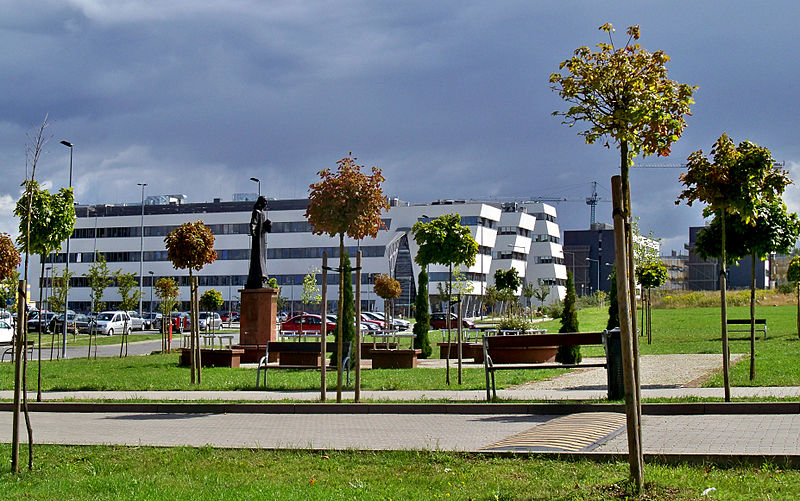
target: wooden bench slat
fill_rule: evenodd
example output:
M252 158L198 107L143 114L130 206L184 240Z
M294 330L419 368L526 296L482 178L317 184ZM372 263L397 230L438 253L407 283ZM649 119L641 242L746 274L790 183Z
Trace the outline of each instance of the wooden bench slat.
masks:
M509 336L486 336L490 348L503 348L524 347L547 346L582 345L603 344L603 332L592 332L590 333L563 333L541 334L529 334Z

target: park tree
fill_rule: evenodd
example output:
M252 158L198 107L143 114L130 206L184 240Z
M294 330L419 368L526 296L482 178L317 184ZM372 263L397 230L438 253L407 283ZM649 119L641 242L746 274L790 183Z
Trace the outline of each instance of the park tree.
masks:
M504 297L507 307L507 315L510 317L513 313L513 305L515 301L516 293L522 283L522 281L518 274L518 271L512 267L507 270L497 269L494 274L495 285Z
M551 287L543 282L539 284L539 287L533 290L533 296L538 300L540 304L540 308L544 306L544 304L551 292Z
M490 285L486 287L483 300L485 304L490 310L492 314L494 310L494 305L501 301L501 294L494 285Z
M41 255L40 249L62 232L64 224L74 224L74 209L72 205L72 189L66 190L66 196L70 198L67 210L72 210L72 222L68 222L70 213L56 214L52 228L42 233L42 218L37 218L35 214L40 214L41 203L33 203L39 190L35 178L38 163L48 139L45 132L48 125L46 115L43 121L36 131L27 135L26 150L26 177L22 185L24 189L23 194L15 207L14 215L20 218L18 244L19 248L24 252L23 278L19 285L18 293L20 297L25 297L28 280L29 257L31 252ZM28 343L25 309L20 303L18 314L17 330L14 349L14 384L12 422L12 438L11 471L15 473L19 472L19 430L21 410L24 410L29 452L28 463L29 471L33 466L33 432L30 419L27 397L27 351L22 348ZM39 349L39 382L41 379L41 353ZM71 234L71 225L66 235ZM39 384L39 396L41 395Z
M800 256L794 256L790 261L787 271L787 280L794 283L796 296L797 316L796 314L797 330L798 337L800 337Z
M725 401L730 401L729 354L727 327L726 280L727 267L726 216L737 215L744 224L754 228L761 205L778 200L789 183L788 173L776 166L770 151L749 141L742 141L738 146L724 133L714 144L711 151L713 161L708 159L701 150L693 152L687 159L687 171L679 176L684 188L675 204L685 201L690 207L694 202L705 203L704 215L718 217L720 229L720 254L721 327L722 335L723 371Z
M0 293L3 299L2 306L4 307L9 306L15 302L18 284L19 274L16 269L19 265L21 261L20 253L9 235L4 232L0 234L0 285Z
M318 172L321 181L310 185L309 203L305 213L314 234L327 234L333 237L339 236L339 276L351 273L352 269L343 267L346 253L344 243L344 236L359 240L369 236L375 238L382 227L381 213L389 208L381 186L384 180L380 169L373 167L371 176L361 172L362 166L356 164L356 159L350 154L337 162L338 169L335 173L327 169ZM341 328L341 320L337 332L337 402L341 402L342 370L340 365L343 335L338 332ZM339 280L339 303L338 320L344 315L343 308L344 280Z
M454 213L442 215L428 222L418 221L413 225L412 230L418 249L415 261L423 267L433 264L448 265L449 277L447 295L449 304L446 317L449 323L452 299L453 268L460 266L473 266L478 250L478 245L471 235L468 227L461 224L460 214ZM446 362L446 384L450 384L449 358L450 336L450 330L448 324L448 337L447 341L448 351Z
M558 333L572 333L579 332L579 325L576 307L576 296L574 282L571 271L567 271L566 294L563 304L563 309L560 320L561 326ZM580 350L580 346L575 345L571 346L559 346L556 356L556 361L563 364L577 364L583 359Z
M432 350L428 336L428 332L430 327L430 319L428 289L428 276L424 266L418 276L418 288L415 303L415 323L413 327L414 337L414 348L421 350L420 358L426 359L431 356Z
M316 268L312 268L303 278L303 288L301 296L301 301L305 308L307 305L318 305L321 301L321 295L320 288L317 282L317 275L320 270ZM324 317L324 311L322 313Z
M211 230L200 220L192 223L185 223L168 234L164 239L168 258L176 269L188 269L190 281L191 297L191 329L190 333L191 369L191 383L201 384L201 366L198 316L199 304L196 277L193 276L193 270L199 271L207 264L213 263L218 256L213 248L215 238Z
M665 265L661 261L655 260L650 260L645 262L639 263L636 267L636 276L637 280L643 289L642 299L643 309L642 313L643 319L641 328L646 333L648 344L651 344L652 334L652 328L651 310L652 306L651 295L651 289L660 287L665 283L668 277L668 271Z
M526 298L526 308L532 310L532 298L535 297L536 292L536 288L532 282L527 282L522 285L521 292L522 296Z
M393 312L393 300L400 296L402 292L402 288L399 281L388 275L382 274L375 278L373 286L376 294L384 300L384 310L386 313L386 320L387 326L391 324L391 320Z
M756 208L756 215L748 225L738 214L730 214L725 218L726 252L728 266L749 255L751 264L750 293L750 380L755 380L755 307L756 279L755 270L757 261L762 260L774 253L788 253L794 246L800 233L800 222L796 213L789 213L784 203L777 199L770 202L760 202ZM705 259L722 257L721 246L721 218L715 217L710 224L698 233L695 245L696 253Z
M360 343L356 343L356 325L360 325L360 319L356 323L355 314L355 306L353 292L352 270L349 256L346 252L342 265L348 272L340 275L340 282L343 293L340 297L339 303L339 309L340 313L337 317L337 327L334 333L335 339L337 343L337 352L332 353L331 360L331 365L335 365L339 367L338 361L344 357L343 350L339 351L338 349L340 338L342 346L349 343L351 346L351 353L350 364L352 369L355 361L352 355ZM323 313L322 320L324 322L325 318ZM341 376L341 370L338 375Z
M215 328L213 313L217 311L223 305L224 301L222 294L220 291L213 289L209 289L202 294L199 300L201 307L210 314L207 318L207 328L210 324L212 332L213 332Z
M614 29L609 22L598 28L608 34L609 42L597 44L597 50L593 51L588 47L579 47L570 58L560 63L559 70L566 74L554 73L549 78L553 90L571 106L565 112L555 111L554 115L563 117L563 123L571 127L581 123L587 126L579 133L589 145L599 141L608 148L613 141L620 150L620 170L623 196L624 240L629 262L617 273L630 284L631 298L626 300L635 306L635 293L629 174L632 159L637 155L651 155L668 156L673 143L678 140L686 125L685 116L689 114L695 87L668 79L666 64L670 58L662 51L650 52L639 46L640 30L638 25L627 27L628 39L624 46L616 47L612 36ZM631 473L636 494L641 490L643 483L643 465L637 442L631 449ZM636 336L627 332L634 359L638 356ZM633 425L639 420L640 403L635 400L636 417L629 417ZM635 314L624 325L635 325ZM639 428L630 424L629 429Z
M154 283L155 294L158 299L162 316L161 328L162 334L162 352L167 352L170 348L171 334L168 332L171 327L170 319L171 313L177 306L177 299L179 295L178 285L174 279L167 277L162 277Z
M87 282L90 289L91 312L101 311L105 309L105 303L103 300L105 290L112 282L112 275L109 269L104 254L96 252L94 262L88 268L86 275Z
M125 273L120 269L113 272L113 278L121 298L119 309L125 311L134 310L138 305L142 293L138 288L138 282L134 273ZM128 331L127 316L125 316L124 326L120 340L120 357L123 357L123 348L127 357Z
M64 308L70 286L70 280L76 273L69 271L65 267L58 270L54 269L52 275L52 293L47 299L48 309L53 312L59 314L65 312Z

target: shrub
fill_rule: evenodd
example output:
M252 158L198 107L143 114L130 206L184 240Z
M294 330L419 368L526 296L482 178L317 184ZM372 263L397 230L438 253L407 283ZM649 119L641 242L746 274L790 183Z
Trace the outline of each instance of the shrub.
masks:
M504 317L497 324L499 329L506 330L526 330L532 328L533 323L522 317Z

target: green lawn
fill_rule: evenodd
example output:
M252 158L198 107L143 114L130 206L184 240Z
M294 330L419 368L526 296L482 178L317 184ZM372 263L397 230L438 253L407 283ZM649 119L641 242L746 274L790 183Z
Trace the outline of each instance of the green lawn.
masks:
M180 499L227 500L257 499L294 500L304 499L413 500L449 499L462 500L530 500L539 499L584 500L630 499L624 487L629 470L626 462L599 463L584 461L574 462L523 456L505 458L436 452L286 451L236 450L179 447L175 448L132 447L36 446L34 471L11 474L7 463L0 472L0 491L5 499L129 499L166 500ZM644 499L657 500L719 499L734 500L767 499L793 499L800 490L800 471L782 470L770 464L759 467L671 466L647 463ZM10 446L1 445L0 457L10 457ZM708 498L700 494L710 486L716 489ZM23 446L23 462L27 452Z
M203 368L203 385L193 385L189 384L190 372L188 368L178 366L178 355L173 353L144 356L133 356L124 358L72 359L43 362L42 388L46 391L84 390L255 390L255 368ZM362 390L426 390L449 389L445 383L445 369L378 369L362 371ZM269 370L268 388L272 390L319 390L319 372L310 370L281 370ZM535 371L503 371L497 374L498 387L507 387L535 379L547 378L564 370L539 370ZM483 368L464 369L463 385L457 386L456 371L454 365L451 369L452 388L465 389L485 389L485 380ZM1 364L0 369L0 389L12 389L13 377L13 364ZM36 380L36 363L28 363L29 389ZM336 388L336 372L328 372L328 388Z

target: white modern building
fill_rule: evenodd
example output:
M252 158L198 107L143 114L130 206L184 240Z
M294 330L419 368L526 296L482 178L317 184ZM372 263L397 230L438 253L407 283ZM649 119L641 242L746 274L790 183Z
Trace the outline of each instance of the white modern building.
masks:
M236 194L233 201L216 200L204 203L186 203L183 195L148 196L144 204L76 206L76 224L70 244L70 270L73 274L69 302L72 309L87 312L91 307L88 285L85 276L96 252L103 253L110 269L142 276L143 312L157 307L157 298L152 297L152 283L163 277L174 277L179 283L182 308L188 309L188 271L174 269L164 248L164 237L180 224L201 220L210 227L215 236L216 261L197 272L201 294L208 289L218 289L234 309L238 306L238 291L245 283L249 265L250 239L248 232L254 194ZM551 294L553 299L564 297L563 282L566 277L554 207L539 203L506 204L444 200L414 206L391 198L390 209L382 216L385 226L374 239L345 240L354 267L356 250L362 251L362 308L383 310L383 301L372 291L372 281L377 274L390 274L400 281L404 293L395 302L395 309L407 315L413 305L420 266L413 259L417 251L411 228L416 221L427 221L443 214L458 213L479 245L479 252L474 265L461 270L468 291L463 304L468 315L479 315L481 298L495 269L514 266L528 282L551 284L557 294ZM338 265L338 239L313 234L304 214L308 199L268 200L268 216L272 222L272 232L267 235L267 271L281 286L281 295L291 303L286 309L305 309L300 302L304 275L319 272L323 252L327 252L330 266ZM437 308L438 284L445 284L449 271L445 265L430 265L429 269L431 302ZM49 257L45 266L60 270L66 262L65 247ZM329 311L336 307L338 276L329 273ZM106 289L104 299L111 308L121 299L114 286ZM41 267L38 258L32 256L31 270L35 275ZM31 295L39 299L39 292L36 286Z

